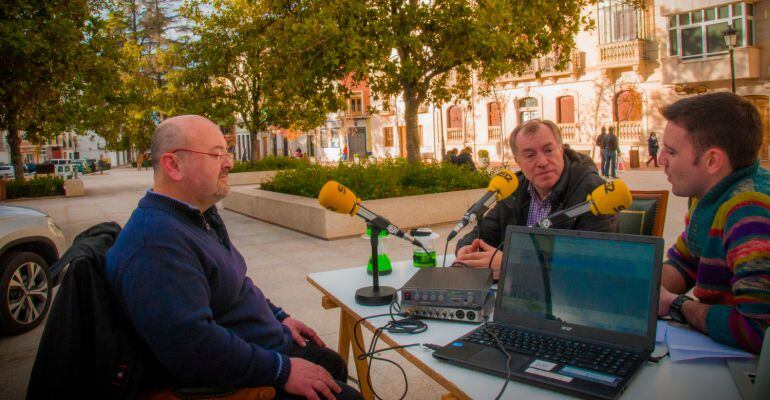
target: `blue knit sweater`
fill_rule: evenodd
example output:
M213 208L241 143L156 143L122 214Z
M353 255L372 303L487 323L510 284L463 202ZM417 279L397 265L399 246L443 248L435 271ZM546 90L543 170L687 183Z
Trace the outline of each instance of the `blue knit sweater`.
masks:
M283 387L290 372L289 357L280 353L292 340L289 330L280 322L288 315L272 304L245 274L247 268L244 259L231 243L215 206L204 212L168 197L149 191L132 215L107 255L106 274L108 282L137 331L166 369L183 383L199 386L240 387L269 385Z

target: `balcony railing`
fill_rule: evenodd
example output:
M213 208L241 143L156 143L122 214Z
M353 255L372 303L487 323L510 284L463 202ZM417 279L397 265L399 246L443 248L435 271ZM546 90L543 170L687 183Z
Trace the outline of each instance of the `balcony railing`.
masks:
M495 142L500 141L502 132L502 130L500 126L490 126L488 129L488 142Z
M633 67L642 65L646 60L645 50L647 41L643 39L635 39L626 41L602 44L599 45L600 58L599 62L601 68Z
M560 129L563 141L566 142L574 142L578 137L577 126L573 123L561 123L557 124Z
M503 82L512 81L529 80L537 78L537 73L540 72L540 78L557 77L570 75L577 76L584 68L584 53L573 49L570 60L562 69L557 69L557 59L556 55L552 54L533 60L527 68L519 75L513 75L509 74L497 79Z
M448 128L447 131L447 140L450 142L463 142L463 129L461 128Z
M644 130L641 121L621 121L618 126L618 137L621 142L638 142L645 138Z

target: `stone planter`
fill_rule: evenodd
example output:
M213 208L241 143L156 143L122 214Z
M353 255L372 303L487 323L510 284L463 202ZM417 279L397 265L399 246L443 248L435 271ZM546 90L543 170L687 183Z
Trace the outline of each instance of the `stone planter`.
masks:
M228 183L230 186L245 185L251 185L260 184L266 181L272 179L276 175L277 171L275 169L270 171L258 171L248 172L232 173L228 174Z
M72 179L66 179L63 184L65 192L65 197L72 197L83 196L85 195L83 181L77 178Z
M331 212L321 207L316 199L261 190L252 185L232 188L230 193L222 202L225 208L257 219L328 240L357 236L364 233L366 228L365 222L360 218ZM365 201L366 208L387 218L394 224L403 229L458 221L466 211L483 193L485 189L469 190Z

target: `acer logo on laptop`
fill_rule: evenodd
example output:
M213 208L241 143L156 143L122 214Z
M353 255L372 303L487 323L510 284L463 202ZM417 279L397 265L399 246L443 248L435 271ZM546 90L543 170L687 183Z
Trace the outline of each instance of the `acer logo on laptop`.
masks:
M561 330L568 331L570 331L574 328L567 326L563 326L562 325Z

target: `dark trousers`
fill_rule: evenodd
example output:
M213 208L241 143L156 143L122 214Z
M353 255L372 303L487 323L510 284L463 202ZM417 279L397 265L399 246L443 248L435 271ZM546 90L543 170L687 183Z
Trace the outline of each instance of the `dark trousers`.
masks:
M312 343L308 343L306 347L300 347L293 342L282 353L290 357L302 358L320 366L327 370L343 391L335 395L338 400L362 400L363 396L358 391L347 384L348 372L346 363L338 353L328 348L318 346ZM276 388L277 392L276 399L283 399L294 400L304 399L304 397L287 393L281 388Z
M651 152L650 157L646 162L646 165L649 166L650 161L654 161L654 166L657 167L658 167L657 153L652 153Z

